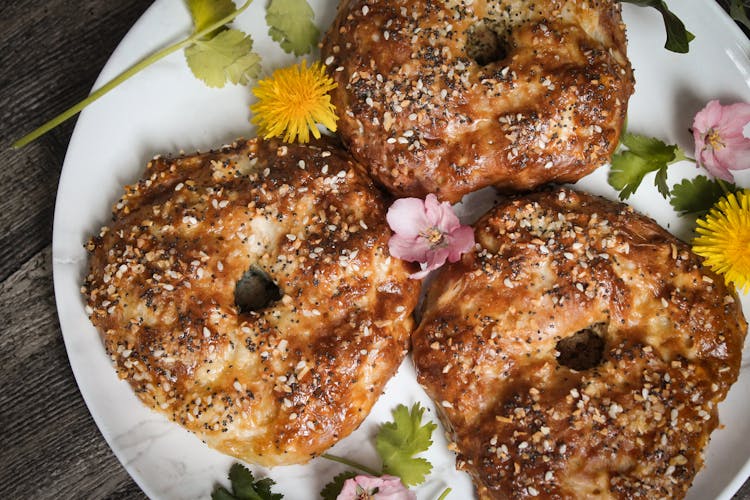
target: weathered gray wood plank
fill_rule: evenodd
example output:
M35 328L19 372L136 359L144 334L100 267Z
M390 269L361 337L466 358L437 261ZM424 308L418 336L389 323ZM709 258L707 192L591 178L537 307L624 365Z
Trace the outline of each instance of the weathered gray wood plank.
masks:
M146 498L110 451L88 413L71 373L56 317L49 260L53 210L59 172L75 121L73 120L21 150L8 150L11 142L87 95L101 68L128 29L150 4L149 0L108 1L22 0L0 3L0 201L0 339L0 498Z
M138 498L143 496L113 455L92 420L83 402L70 369L59 328L53 295L50 246L33 257L0 285L0 318L4 318L0 339L0 405L2 409L0 460L0 498Z
M71 121L19 151L8 150L9 145L15 140L86 96L101 68L126 32L151 2L147 0L132 0L121 2L94 0L71 1L55 0L40 2L35 0L1 1L0 10L0 132L0 183L3 192L0 198L0 280L4 279L50 242L53 210L60 168L75 121Z
M0 383L0 499L139 499L146 498L112 454L89 415L70 370L56 316L51 275L50 248L53 208L60 168L74 124L73 120L18 152L7 149L11 142L87 95L99 71L130 26L150 4L150 0L44 0L0 0L0 190ZM750 500L750 484L746 484L735 499Z

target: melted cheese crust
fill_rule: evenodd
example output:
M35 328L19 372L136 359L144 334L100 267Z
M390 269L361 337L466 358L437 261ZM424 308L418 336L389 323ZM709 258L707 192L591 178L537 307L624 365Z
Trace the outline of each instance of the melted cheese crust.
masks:
M718 422L717 407L738 375L747 325L734 290L727 288L721 278L704 268L688 246L625 205L562 189L509 199L492 210L475 225L479 249L458 263L447 265L429 287L422 320L411 341L419 380L437 403L459 455L457 465L471 473L481 498L683 498L702 462L702 452ZM600 365L579 372L558 363L557 342L587 328L598 329L605 343Z
M618 2L607 0L431 0L420 2L397 0L343 0L322 45L322 57L338 86L331 95L339 113L339 133L353 156L367 166L375 179L396 195L423 197L432 191L441 199L454 202L467 193L489 185L509 190L529 190L549 182L573 182L607 162L615 149L634 84L632 70L626 55L626 39ZM481 65L471 56L484 50L506 51L503 58Z
M305 146L251 139L212 153L153 160L137 185L129 186L113 211L113 222L89 242L90 272L83 286L92 322L97 326L120 377L128 381L144 404L166 415L218 450L244 460L269 466L306 462L349 434L361 423L406 354L420 285L407 277L412 270L388 254L384 198L346 153L325 140ZM252 265L262 270L279 286L283 298L259 311L240 314L235 304L235 284Z

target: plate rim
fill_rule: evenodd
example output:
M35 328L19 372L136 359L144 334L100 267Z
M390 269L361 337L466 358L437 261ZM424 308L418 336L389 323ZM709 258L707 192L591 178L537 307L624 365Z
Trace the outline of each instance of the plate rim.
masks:
M106 431L107 427L104 414L93 410L93 402L89 400L92 396L82 390L81 368L71 362L72 339L64 334L61 310L56 306L56 312L66 351L66 356L80 394L89 413L110 450L128 474L143 492L150 498L159 498L158 494L135 467L129 464L125 458L123 448L114 445L115 435ZM66 152L60 171L60 176L56 192L51 247L53 288L56 304L61 303L61 297L70 295L59 277L62 271L60 262L57 255L55 242L61 238L61 226L58 222L61 212L60 207L64 202L61 196L64 184L63 179L73 174L73 168L69 166L71 146L81 141L81 128L79 124L88 114L89 109L81 111L66 148ZM156 0L144 11L123 36L102 67L91 89L93 91L102 85L104 77L117 65L116 57L124 51L123 44L160 6L165 0ZM708 0L709 7L717 17L722 19L724 26L730 25L730 35L745 53L746 57L750 52L750 39L721 7L716 0ZM736 475L723 488L717 498L727 499L732 497L750 477L750 454ZM685 2L684 8L688 8L688 2Z

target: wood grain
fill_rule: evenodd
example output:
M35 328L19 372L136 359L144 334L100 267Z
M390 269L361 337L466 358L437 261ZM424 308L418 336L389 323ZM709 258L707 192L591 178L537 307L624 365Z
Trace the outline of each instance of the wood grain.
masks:
M7 149L11 142L87 95L98 73L127 30L152 2L145 0L45 0L0 1L0 173L0 382L0 499L143 499L143 494L111 452L88 413L70 370L56 314L51 275L50 248L53 210L60 169L75 120L69 122L19 151ZM746 484L735 499L750 500L750 485Z
M60 168L75 121L71 120L18 152L8 149L9 144L86 96L100 70L125 33L151 2L144 0L119 2L96 0L72 1L56 0L48 1L22 0L2 3L0 21L0 65L0 124L0 184L4 192L0 200L0 280L4 279L50 242L54 202Z
M0 429L0 498L64 499L69 498L117 499L146 498L111 452L87 411L70 370L57 320L51 278L50 249L53 210L59 173L75 119L65 124L18 152L8 148L11 142L86 96L101 68L129 28L152 2L145 0L118 2L95 0L54 0L46 1L23 0L3 3L0 7L0 106L0 312Z
M0 486L2 498L106 498L126 491L129 498L135 498L140 492L108 448L83 404L69 366L58 324L52 288L50 246L36 254L0 285L0 317L4 319L3 334L0 338L0 406L3 410L2 419L3 445L0 449Z

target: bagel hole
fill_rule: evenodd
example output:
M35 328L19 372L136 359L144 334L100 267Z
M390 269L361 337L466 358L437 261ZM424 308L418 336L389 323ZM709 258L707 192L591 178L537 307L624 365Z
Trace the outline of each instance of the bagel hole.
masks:
M599 323L581 330L571 336L558 341L556 348L559 354L557 360L559 364L577 371L584 371L595 367L601 364L605 345L605 341L602 335L607 327L604 323Z
M281 291L274 281L262 270L256 267L252 267L246 271L236 285L235 290L235 303L241 313L247 313L261 310L282 297Z
M467 54L481 66L485 66L494 62L501 61L507 56L508 48L503 38L494 29L482 22L469 30L467 41Z

